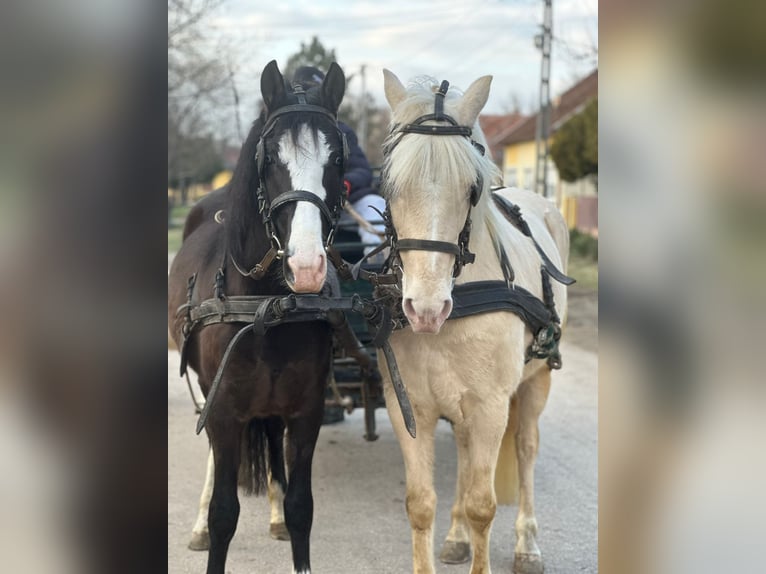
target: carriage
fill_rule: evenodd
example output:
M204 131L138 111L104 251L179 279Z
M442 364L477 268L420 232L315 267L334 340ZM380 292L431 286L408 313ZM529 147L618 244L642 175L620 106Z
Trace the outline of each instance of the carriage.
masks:
M370 359L370 366L365 368L340 345L335 344L333 354L333 364L326 394L324 424L330 424L342 421L345 413L350 413L356 408L364 408L365 431L364 438L368 441L375 441L378 437L376 432L375 409L385 407L382 392L380 373L377 366L377 354L370 333L364 320L356 313L346 312L346 318L357 339L363 346L363 350ZM364 250L375 245L362 243L357 232L359 224L350 219L340 222L336 233L334 246L346 262L355 263L363 259ZM340 287L342 296L349 297L356 294L366 299L373 299L373 286L366 279L358 278L341 282ZM364 271L375 273L380 271L380 264L362 262L361 267ZM373 186L377 191L380 181L380 169L373 169ZM373 225L382 221L371 221Z

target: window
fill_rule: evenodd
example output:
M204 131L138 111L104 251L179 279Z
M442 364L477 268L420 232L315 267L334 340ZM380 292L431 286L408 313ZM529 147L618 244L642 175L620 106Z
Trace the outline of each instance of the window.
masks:
M530 168L524 168L524 180L523 185L524 189L530 190L534 190L535 181L534 180L533 170L530 166Z
M504 184L509 187L518 187L518 172L517 168L506 168L504 180Z

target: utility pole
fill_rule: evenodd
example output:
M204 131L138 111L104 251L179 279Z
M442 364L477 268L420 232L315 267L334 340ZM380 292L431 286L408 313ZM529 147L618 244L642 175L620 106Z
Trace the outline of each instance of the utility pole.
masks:
M365 153L367 153L367 141L368 121L366 105L366 65L362 63L361 68L361 95L359 107L359 123L358 136L359 144Z
M537 193L545 197L547 189L548 142L550 126L550 59L552 39L552 0L544 0L544 15L542 27L542 33L535 36L536 47L541 50L542 54L539 106L536 134L536 168L535 189Z

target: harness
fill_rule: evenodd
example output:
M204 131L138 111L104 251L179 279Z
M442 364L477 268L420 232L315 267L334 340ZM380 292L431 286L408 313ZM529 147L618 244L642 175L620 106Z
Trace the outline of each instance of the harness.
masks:
M363 315L372 337L372 344L381 349L388 361L396 393L408 432L415 437L415 420L388 338L393 325L388 308L377 302L365 300L357 295L350 297L302 294L253 296L227 296L224 291L224 282L227 248L215 277L213 298L194 304L194 293L197 277L196 273L189 278L187 285L187 301L176 311L176 322L182 334L180 375L187 375L188 343L194 330L215 324L244 324L230 340L226 347L202 409L196 428L197 435L204 428L227 365L235 348L248 332L262 337L269 328L288 323L323 321L332 326L337 339L360 364L363 376L374 377L370 361L348 323L344 312L352 311ZM316 206L330 226L325 248L329 259L337 269L341 279L351 279L350 267L331 245L345 194L340 194L341 200L332 210L314 194L304 190L291 190L281 194L270 204L266 195L264 171L269 159L265 151L265 140L272 131L278 118L293 112L306 112L324 115L336 122L336 117L321 107L305 103L305 94L299 86L293 86L300 103L283 107L273 112L267 119L256 149L255 158L259 180L257 196L263 223L271 244L269 250L259 263L246 272L229 253L233 266L241 275L257 280L263 279L274 261L285 255L272 221L275 211L289 203L306 201ZM348 158L348 146L344 132L338 129L343 149L342 162ZM215 221L224 225L223 212L215 213Z
M263 337L268 329L283 324L319 321L327 322L333 329L338 340L361 365L363 377L373 377L369 356L365 357L362 346L347 321L345 313L349 311L360 314L365 320L372 338L372 344L383 351L389 363L396 393L410 435L415 436L415 424L411 406L388 339L393 325L388 308L379 302L366 300L355 294L350 297L337 297L325 295L301 294L254 296L229 296L222 299L212 298L195 305L192 300L196 278L196 274L189 279L187 290L187 302L178 309L176 316L182 323L183 342L181 348L180 376L186 375L188 361L187 344L193 331L214 324L244 324L228 342L196 426L197 435L203 430L229 360L233 351L248 332Z
M559 271L535 239L518 206L494 192L491 199L511 224L532 241L542 260L541 273L543 296L542 300L524 288L514 284L515 275L506 252L499 242L493 240L504 277L503 281L475 281L453 287L453 309L447 320L462 318L487 312L512 311L523 320L533 334L533 340L526 352L525 361L544 358L551 369L559 369L562 364L558 346L561 335L560 319L555 308L550 278L568 286L575 281ZM401 308L401 292L398 285L402 262L399 253L404 250L418 250L443 252L456 256L453 277L458 277L463 266L475 262L475 255L468 250L471 227L471 208L456 244L440 241L398 238L388 205L385 213L381 214L385 225L387 240L364 259L368 258L389 247L390 253L381 274L367 272L361 269L362 260L352 268L352 275L369 280L376 287L376 298L385 301L391 311L395 329L404 328L409 323ZM422 135L466 137L482 156L485 151L483 146L471 138L472 130L467 126L460 126L457 121L443 112L444 102L449 83L444 80L435 94L434 112L419 117L413 122L403 126L393 125L392 134L400 134L383 152L388 157L404 136L413 133ZM483 187L483 178L479 173L470 190L471 207L477 206ZM424 125L429 121L443 121L448 125Z
M214 297L195 305L193 301L196 273L188 280L187 302L178 309L175 320L182 322L181 375L186 374L188 341L195 330L213 324L244 324L230 340L225 350L198 421L196 431L198 435L204 427L228 362L234 349L247 333L264 336L268 329L282 324L322 320L332 326L338 340L362 363L361 345L346 320L345 311L362 314L372 337L372 344L383 352L407 430L412 437L416 436L414 415L389 340L392 331L407 326L399 284L402 250L440 251L456 256L453 277L459 276L463 266L475 262L475 255L468 250L471 228L470 209L457 243L406 238L398 239L388 206L382 215L387 240L351 268L330 245L340 206L331 210L313 194L302 190L292 190L280 195L269 205L263 189L264 139L273 128L276 118L291 111L314 112L334 117L322 108L305 104L305 97L299 104L280 108L269 117L257 147L256 157L260 182L258 192L259 208L272 243L270 251L257 266L246 272L231 258L236 269L243 275L257 280L262 279L272 262L284 255L270 217L280 207L290 202L307 201L317 206L332 228L326 246L328 257L338 270L341 279L367 279L375 288L373 301L356 296L346 297L301 294L254 296L226 296L223 291L223 265L216 274ZM518 207L494 192L491 198L510 222L533 242L541 258L542 300L520 286L514 285L514 273L503 246L494 241L505 280L477 281L455 286L453 290L453 309L448 319L457 319L489 312L508 311L520 316L533 334L533 340L526 352L525 360L546 359L550 369L561 368L561 356L557 348L561 336L560 319L555 309L550 277L568 286L575 281L558 270L534 238ZM485 149L471 138L472 128L460 125L442 110L449 83L444 80L435 95L434 113L422 116L401 128L394 126L392 132L401 134L385 151L387 156L406 134L466 137L483 156ZM365 260L389 247L391 252L380 274L361 269ZM471 207L478 204L483 188L482 174L478 174L470 190ZM445 121L448 125L423 125L428 121Z
M483 155L485 151L483 146L471 138L472 130L469 126L460 126L455 119L443 112L444 102L449 85L449 81L444 80L435 94L434 113L421 116L411 123L401 127L394 125L392 132L401 134L383 152L388 157L406 134L416 134L436 136L459 136L466 137L477 150ZM407 238L401 239L397 237L395 229L391 225L391 253L401 262L398 253L405 250L435 251L455 255L455 264L453 270L453 277L458 277L464 265L475 262L475 255L468 250L471 227L470 208L464 225L459 235L457 243ZM476 206L479 202L484 185L483 178L479 172L470 190L470 200L472 206ZM446 121L449 125L423 125L428 121Z
M243 276L258 280L264 277L273 263L284 256L284 250L275 228L273 220L279 209L291 203L307 202L317 207L330 230L324 245L330 259L337 267L339 257L336 253L330 254L334 249L332 243L345 198L345 194L339 194L339 201L330 209L325 202L311 192L304 190L290 190L281 194L273 201L269 202L266 192L265 174L266 166L273 161L265 150L265 142L274 129L278 119L286 115L299 112L315 114L326 117L332 121L335 126L341 141L342 151L340 159L341 170L347 160L349 152L346 135L337 126L337 117L321 106L306 103L306 94L300 85L296 85L292 88L300 103L281 107L269 114L256 147L255 161L257 166L258 184L256 192L258 207L270 244L270 248L261 260L249 270L238 263L232 255L228 256L236 270ZM216 214L216 221L222 222L223 218L221 213ZM347 270L339 268L339 272L346 276Z

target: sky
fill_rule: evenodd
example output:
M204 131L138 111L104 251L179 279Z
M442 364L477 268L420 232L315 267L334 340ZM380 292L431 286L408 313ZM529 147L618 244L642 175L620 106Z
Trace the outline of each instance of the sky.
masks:
M534 44L534 35L539 32L543 13L543 0L395 0L373 1L299 0L266 3L243 0L228 0L217 12L211 22L211 33L234 54L237 86L241 94L243 120L250 122L259 96L259 75L264 66L274 58L282 68L290 56L316 35L326 48L335 50L338 61L347 76L356 74L347 87L347 93L362 94L360 67L366 65L366 91L381 105L385 105L382 69L389 68L404 82L417 75L428 74L464 89L476 78L490 73L494 78L485 113L505 113L511 110L515 98L526 113L538 108L541 54ZM562 92L597 66L598 34L598 0L553 0L553 34L551 80L552 97Z

